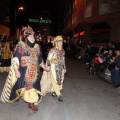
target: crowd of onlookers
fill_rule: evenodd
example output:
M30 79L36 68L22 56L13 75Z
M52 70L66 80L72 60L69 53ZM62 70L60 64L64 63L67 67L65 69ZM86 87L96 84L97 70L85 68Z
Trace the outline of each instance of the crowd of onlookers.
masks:
M106 79L112 83L114 87L119 87L120 85L120 42L110 42L108 43L98 43L82 44L73 44L75 43L67 44L66 47L66 54L67 56L71 56L74 59L78 59L80 61L84 62L86 65L86 69L90 74L94 73L93 74L99 75L98 76Z
M94 43L86 44L82 42L80 43L78 43L74 41L67 41L63 43L63 47L65 51L67 57L73 58L73 59L81 61L86 64L86 71L90 73L88 74L94 74L105 79L113 84L113 87L119 87L120 85L120 42L110 41L112 42L104 43ZM47 54L50 48L53 47L51 40L49 43L44 40L40 43L40 44L43 56L44 61L46 61L47 57Z

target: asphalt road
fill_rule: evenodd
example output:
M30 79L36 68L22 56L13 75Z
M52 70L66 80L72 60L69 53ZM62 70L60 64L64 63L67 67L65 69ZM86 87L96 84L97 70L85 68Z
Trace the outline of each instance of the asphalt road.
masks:
M113 88L111 84L104 81L94 75L90 75L86 72L84 64L72 59L66 59L67 70L67 74L65 78L64 85L64 89L62 92L64 100L64 102L59 102L57 98L54 98L48 94L44 97L43 98L41 102L38 106L39 111L38 112L34 112L30 109L28 109L27 105L21 98L20 101L13 104L9 104L0 102L0 120L120 120L120 88ZM0 73L0 94L1 94L7 75L6 71L5 73Z

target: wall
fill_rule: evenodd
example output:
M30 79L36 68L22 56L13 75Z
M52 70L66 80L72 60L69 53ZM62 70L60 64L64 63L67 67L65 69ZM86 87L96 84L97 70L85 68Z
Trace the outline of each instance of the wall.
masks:
M0 35L4 34L5 32L6 36L10 36L10 29L8 27L1 25L0 26Z
M120 18L116 19L117 20L112 19L115 21L110 24L111 26L110 37L110 41L119 41L120 43Z

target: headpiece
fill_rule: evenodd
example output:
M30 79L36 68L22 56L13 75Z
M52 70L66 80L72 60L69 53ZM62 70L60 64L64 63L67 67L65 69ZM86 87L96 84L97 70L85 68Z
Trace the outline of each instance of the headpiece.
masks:
M63 41L63 37L61 36L56 36L54 39L53 44L55 44L55 42L59 41Z
M34 32L32 28L28 25L27 27L23 27L20 32L20 36L21 36L23 41L30 35L34 35L35 32Z

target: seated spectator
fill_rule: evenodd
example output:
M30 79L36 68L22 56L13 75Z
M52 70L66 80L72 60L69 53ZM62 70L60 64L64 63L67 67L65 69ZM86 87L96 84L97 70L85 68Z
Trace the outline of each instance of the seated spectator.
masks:
M110 65L108 64L112 62L110 61L113 57L114 55L112 50L108 50L110 51L104 51L103 55L104 57L104 64L103 62L104 68L106 68Z
M110 71L115 68L115 62L114 64L115 58L115 56L113 56L111 60L110 58L110 62L109 60L108 65L107 67Z
M120 50L117 50L116 53L116 58L114 64L115 62L115 66L111 71L111 79L113 83L114 88L115 87L119 87L120 85Z
M109 63L113 56L113 51L111 50L109 50L107 55L106 62Z
M98 52L94 58L94 65L96 72L97 75L99 75L99 73L100 73L103 61L103 59L101 55L102 54L98 54Z
M78 58L79 60L83 58L84 58L85 54L85 47L82 47L81 52L80 50Z

